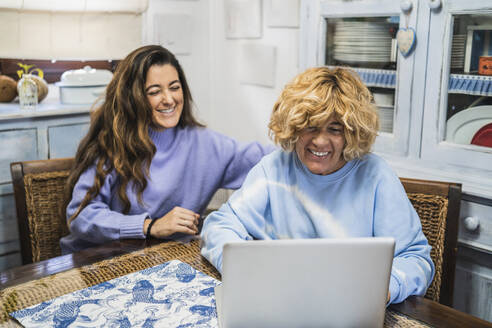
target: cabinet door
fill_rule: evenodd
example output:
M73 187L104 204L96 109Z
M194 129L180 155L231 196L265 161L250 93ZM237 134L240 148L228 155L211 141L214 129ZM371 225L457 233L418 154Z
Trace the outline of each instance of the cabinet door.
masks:
M429 44L422 144L422 158L431 161L438 166L452 166L468 176L475 176L477 181L481 178L484 184L492 177L492 13L490 1L466 0L468 1L448 0L443 2L442 9L431 12L430 21Z
M10 167L10 163L19 161L34 160L39 159L38 134L36 129L18 129L16 130L0 130L0 143L1 147L0 166L0 184L10 183L11 179Z
M87 132L89 127L89 123L83 123L81 124L75 124L59 126L53 126L48 128L49 150L49 157L53 158L74 157L75 154L81 139L85 136Z
M417 23L419 1L411 1L413 8L406 15L402 13L399 1L390 0L342 1L331 0L313 1L302 1L301 14L301 30L300 63L301 69L316 66L348 66L355 70L372 92L379 109L381 128L375 146L375 151L404 156L408 155L410 147L410 126L413 119L411 113L413 73L415 57L414 52L405 57L397 51L396 34L400 27L411 27L416 29ZM420 138L420 125L418 124L413 128L418 129L416 138ZM423 28L428 28L424 22Z

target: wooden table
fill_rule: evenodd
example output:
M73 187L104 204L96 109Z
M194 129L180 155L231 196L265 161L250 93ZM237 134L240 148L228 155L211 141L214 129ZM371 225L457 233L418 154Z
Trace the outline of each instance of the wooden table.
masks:
M0 327L14 327L19 326L9 318L7 313L20 309L127 274L174 259L180 260L211 276L220 279L220 275L210 263L199 254L199 241L195 240L189 243L167 242L136 240L126 240L111 243L98 247L32 264L19 267L0 273ZM387 309L384 327L492 327L490 323L421 297L412 297L403 303L391 306Z

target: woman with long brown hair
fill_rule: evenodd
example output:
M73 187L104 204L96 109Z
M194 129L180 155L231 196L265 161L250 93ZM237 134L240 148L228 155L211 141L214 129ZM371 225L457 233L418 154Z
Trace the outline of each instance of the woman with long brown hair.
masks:
M247 173L272 147L265 147L258 143L241 144L230 138L205 128L193 115L191 93L181 66L173 54L161 46L150 45L136 49L120 62L107 88L104 102L93 112L88 133L80 144L75 157L75 165L68 180L63 210L67 217L70 234L61 239L62 253L69 253L112 240L123 238L179 238L182 234L193 235L198 232L198 222L200 215L218 188L239 188Z

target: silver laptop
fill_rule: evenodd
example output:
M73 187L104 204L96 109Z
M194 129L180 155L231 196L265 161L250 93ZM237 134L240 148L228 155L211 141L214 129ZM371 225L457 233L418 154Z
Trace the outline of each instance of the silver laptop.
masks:
M216 287L216 298L219 323L220 328L253 327L383 327L386 302L395 243L393 238L378 238L309 239L303 239L235 242L226 244L223 250L223 265L222 284Z

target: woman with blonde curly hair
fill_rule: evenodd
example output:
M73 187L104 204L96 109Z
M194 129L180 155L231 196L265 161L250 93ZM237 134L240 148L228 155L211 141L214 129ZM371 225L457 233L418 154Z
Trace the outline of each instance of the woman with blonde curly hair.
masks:
M206 219L201 234L203 242L202 253L220 272L222 267L222 249L225 243L240 240L266 239L315 238L389 236L394 237L396 244L388 297L388 301L395 303L402 301L411 295L423 295L431 282L434 272L434 266L430 257L430 247L422 231L420 220L408 198L397 176L382 158L370 152L378 130L378 114L369 91L352 71L340 68L333 69L321 67L309 69L296 77L285 88L274 106L269 125L272 139L283 148L266 156L251 170L242 186L219 211L211 213Z
M119 63L112 79L107 87L105 101L92 113L90 129L80 144L75 157L75 165L68 179L63 209L66 214L70 234L62 238L60 243L63 253L69 253L112 240L123 238L137 238L142 239L151 237L175 239L198 233L198 220L217 188L236 188L240 187L248 171L267 153L273 150L273 146L265 147L258 143L241 144L230 138L207 129L196 120L192 112L192 100L191 93L181 66L173 54L161 46L147 45L135 50Z

